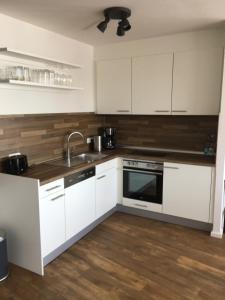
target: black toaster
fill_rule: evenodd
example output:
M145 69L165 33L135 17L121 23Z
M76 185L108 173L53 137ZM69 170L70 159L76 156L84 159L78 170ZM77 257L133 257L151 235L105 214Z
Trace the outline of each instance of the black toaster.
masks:
M10 155L3 161L3 169L5 173L16 175L19 175L23 173L27 170L28 166L27 156L19 153L14 154Z

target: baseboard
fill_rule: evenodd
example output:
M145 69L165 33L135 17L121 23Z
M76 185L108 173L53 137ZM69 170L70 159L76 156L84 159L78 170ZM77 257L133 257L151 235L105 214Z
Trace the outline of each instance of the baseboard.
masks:
M223 235L223 232L219 232L211 231L210 236L214 238L222 239Z
M43 261L43 265L45 266L52 261L61 254L86 235L98 225L117 211L138 216L152 219L160 221L188 227L209 232L212 230L212 224L196 221L168 215L160 213L143 210L141 209L124 206L120 204L116 204L118 205L101 217L96 220L80 232L67 241L48 255L44 257ZM211 231L211 236L217 238L222 238L223 234Z
M117 207L115 207L105 214L96 220L77 234L63 244L52 252L43 258L43 265L45 266L52 261L61 254L86 235L91 231L98 225L113 214L113 213L117 211Z
M212 224L193 220L173 216L155 212L140 209L121 205L122 204L118 204L117 207L117 211L119 211L125 213L152 219L168 223L177 224L175 225L180 225L192 228L209 232L212 230Z

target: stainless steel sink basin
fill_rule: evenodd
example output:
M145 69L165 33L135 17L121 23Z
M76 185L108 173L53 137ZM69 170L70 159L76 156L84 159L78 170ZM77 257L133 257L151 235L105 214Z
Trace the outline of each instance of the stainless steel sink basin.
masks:
M99 160L107 156L107 154L97 153L84 153L71 157L71 161L70 166L71 167L84 163L91 163L95 161ZM51 162L48 162L53 165L60 166L64 166L69 167L68 163L66 159L58 159L60 160L56 160Z

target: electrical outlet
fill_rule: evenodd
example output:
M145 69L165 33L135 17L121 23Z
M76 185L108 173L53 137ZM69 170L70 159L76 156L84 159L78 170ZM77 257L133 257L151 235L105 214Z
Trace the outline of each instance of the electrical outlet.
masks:
M92 140L92 138L90 137L88 137L86 142L88 143L86 144L90 144Z

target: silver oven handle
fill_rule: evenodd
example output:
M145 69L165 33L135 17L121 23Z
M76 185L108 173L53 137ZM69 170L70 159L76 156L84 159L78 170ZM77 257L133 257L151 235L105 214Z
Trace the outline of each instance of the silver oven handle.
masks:
M180 168L176 167L168 166L164 166L164 169L171 169L178 170Z
M164 174L155 172L147 171L138 170L130 169L125 169L124 167L123 171L130 171L136 173L150 174L154 175L158 175L162 176Z
M137 204L136 203L132 205L134 205L134 206L146 208L149 207L147 205Z

